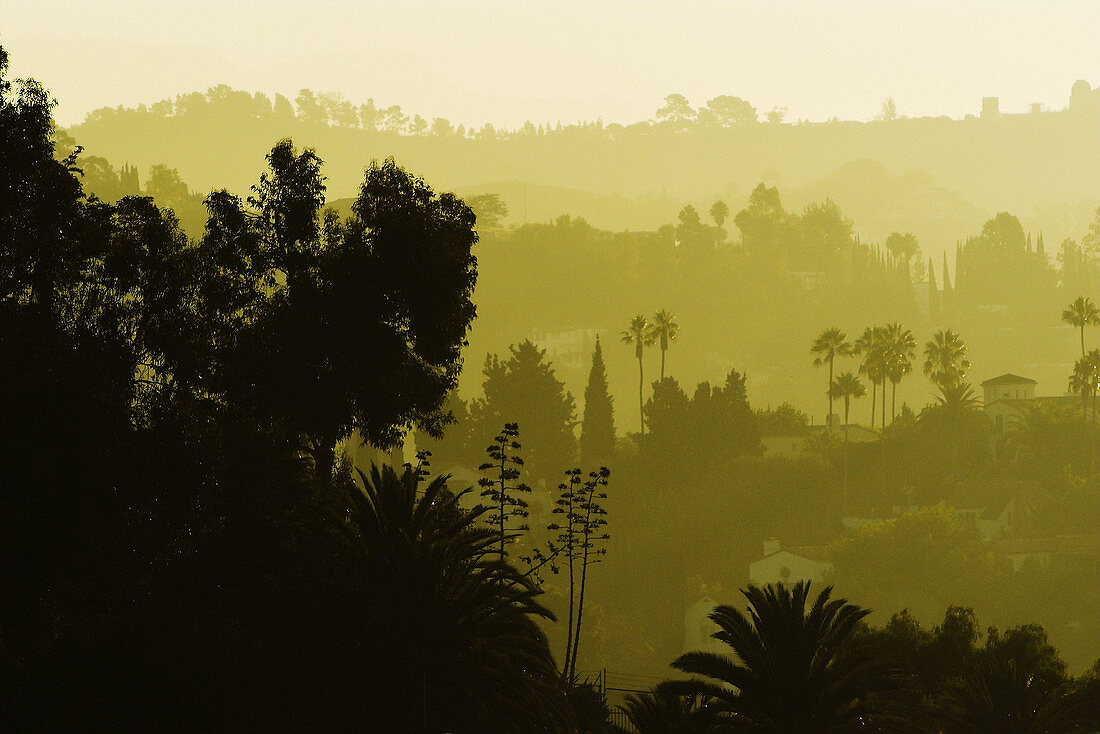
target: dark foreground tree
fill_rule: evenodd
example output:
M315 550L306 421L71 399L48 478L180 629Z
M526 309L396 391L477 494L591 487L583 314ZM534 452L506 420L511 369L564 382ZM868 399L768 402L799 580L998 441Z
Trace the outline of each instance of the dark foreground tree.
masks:
M810 604L808 582L799 582L792 587L784 585L750 586L742 592L749 601L748 615L728 605L718 606L709 618L720 627L713 637L729 646L737 658L705 652L686 653L672 664L676 669L697 677L684 681L669 681L660 688L667 694L706 697L703 712L715 725L737 730L783 734L810 734L859 730L864 726L885 726L894 720L889 710L890 694L897 686L897 675L854 644L855 631L870 611L831 596L832 588L828 587Z
M204 245L235 265L229 274L254 292L236 337L220 357L215 384L229 401L251 409L258 419L282 426L313 458L322 483L331 477L337 443L355 431L364 442L387 447L400 439L405 425L416 424L437 435L448 418L440 410L461 369L460 351L475 311L471 298L476 273L471 248L476 241L473 212L452 194L435 195L427 183L398 167L392 159L369 165L349 220L343 221L330 212L321 217L324 190L318 157L308 149L299 154L288 140L279 142L268 157L270 167L248 200L258 216L254 217L225 192L215 195Z
M537 601L541 592L521 572L499 559L496 533L482 522L485 507L469 511L460 508L461 495L449 493L444 476L422 486L420 468L407 467L401 475L389 467L373 468L369 474L361 473L362 492L353 493L358 551L368 601L362 622L365 634L361 690L370 702L363 709L367 731L494 732L536 732L570 718L559 676L538 619L553 621L553 615Z
M692 716L695 706L693 697L677 695L662 691L652 693L628 694L623 709L630 726L616 726L614 731L618 734L692 734L705 731L702 720Z
M1088 708L1090 694L1095 696L1095 691L1075 691L1064 675L1043 666L1039 657L1022 650L988 651L963 677L949 683L943 714L949 731L961 734L1065 734L1094 731L1097 724Z

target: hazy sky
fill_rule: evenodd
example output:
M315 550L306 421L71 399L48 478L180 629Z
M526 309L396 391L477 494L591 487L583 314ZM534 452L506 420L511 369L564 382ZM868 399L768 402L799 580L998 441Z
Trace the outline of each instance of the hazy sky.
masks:
M339 92L357 104L372 96L378 105L400 104L406 113L445 117L456 123L515 127L529 119L535 122L593 120L631 122L652 117L665 93L680 92L698 106L719 93L744 97L762 111L785 105L789 119L870 119L886 97L894 97L901 115L976 115L982 95L1000 96L1002 111L1022 111L1032 101L1063 108L1076 78L1100 86L1100 2L525 2L318 3L314 2L103 2L57 3L0 1L0 42L12 54L14 74L41 79L61 101L56 115L63 124L75 123L93 108L149 102L222 83L242 89L295 96L299 88Z

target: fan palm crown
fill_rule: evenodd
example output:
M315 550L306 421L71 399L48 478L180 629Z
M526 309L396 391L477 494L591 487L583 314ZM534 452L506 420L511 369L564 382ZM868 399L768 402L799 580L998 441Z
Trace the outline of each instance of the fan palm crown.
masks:
M853 351L853 345L847 341L847 335L836 326L825 330L815 340L811 347L811 353L815 355L814 366L821 366L825 364L829 365L828 385L832 385L833 379L834 362L836 357L851 355ZM829 390L829 403L827 420L831 420L832 413L832 394Z
M1080 334L1082 357L1086 353L1084 341L1084 330L1086 326L1100 324L1100 309L1087 297L1078 296L1063 312L1062 320L1066 323L1079 329Z
M663 381L665 374L665 355L671 342L675 340L678 333L679 327L671 312L663 309L657 311L648 327L650 343L658 343L661 350L661 368L660 377Z
M944 329L935 333L932 339L926 343L925 350L924 374L935 384L944 390L958 385L964 380L971 365L966 358L967 348L960 336L949 329Z

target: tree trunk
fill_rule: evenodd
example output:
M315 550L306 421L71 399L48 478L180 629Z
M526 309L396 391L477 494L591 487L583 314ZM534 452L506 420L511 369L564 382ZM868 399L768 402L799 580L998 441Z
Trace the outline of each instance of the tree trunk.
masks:
M872 379L872 400L871 423L872 429L875 425L876 404L877 392L877 382Z
M898 383L892 382L891 409L891 425L896 417L896 388Z
M662 347L661 354L661 365L660 378L663 382L665 375L665 360L667 348Z
M886 391L885 387L887 378L886 378L885 373L882 379L883 393L881 403L881 426L884 433L885 426L885 405Z
M850 401L849 395L845 395L845 408L843 460L843 515L847 517L849 504L848 495L849 482L848 477L848 432Z
M331 485L335 464L335 449L336 441L327 439L320 439L314 443L314 448L308 450L314 459L315 469L315 474L323 489L327 490Z
M639 402L640 424L640 431L643 436L645 432L644 415L643 388L644 384L643 365L640 354L638 358L639 364Z
M833 405L832 384L833 386L833 370L834 362L833 358L830 358L829 363L829 380L827 392L828 400L828 410L826 418L826 424L827 428L830 427Z

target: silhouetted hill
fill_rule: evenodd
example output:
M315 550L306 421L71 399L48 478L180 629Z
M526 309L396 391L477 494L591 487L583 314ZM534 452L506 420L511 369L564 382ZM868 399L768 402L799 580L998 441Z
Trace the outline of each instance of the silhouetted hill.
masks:
M995 211L1014 211L1029 227L1049 229L1041 219L1051 215L1066 235L1081 230L1100 195L1100 117L1092 105L1064 111L963 119L921 118L874 121L782 124L743 121L726 125L651 120L627 126L591 123L552 128L530 125L515 131L454 129L446 120L410 119L397 108L358 107L333 96L299 96L297 110L282 96L275 100L219 87L136 109L99 110L68 131L90 151L117 163L131 163L141 171L158 162L169 165L198 192L221 186L242 192L255 180L263 155L277 138L289 136L316 149L325 162L328 188L334 197L352 195L366 160L393 156L442 190L501 193L511 212L510 223L523 223L523 187L527 192L527 221L544 221L566 212L611 229L646 229L668 220L679 204L742 196L760 181L778 181L796 204L829 196L848 208L876 239L899 224L924 239L953 241L967 228ZM864 159L878 161L882 168L849 164ZM924 222L924 232L905 223Z

